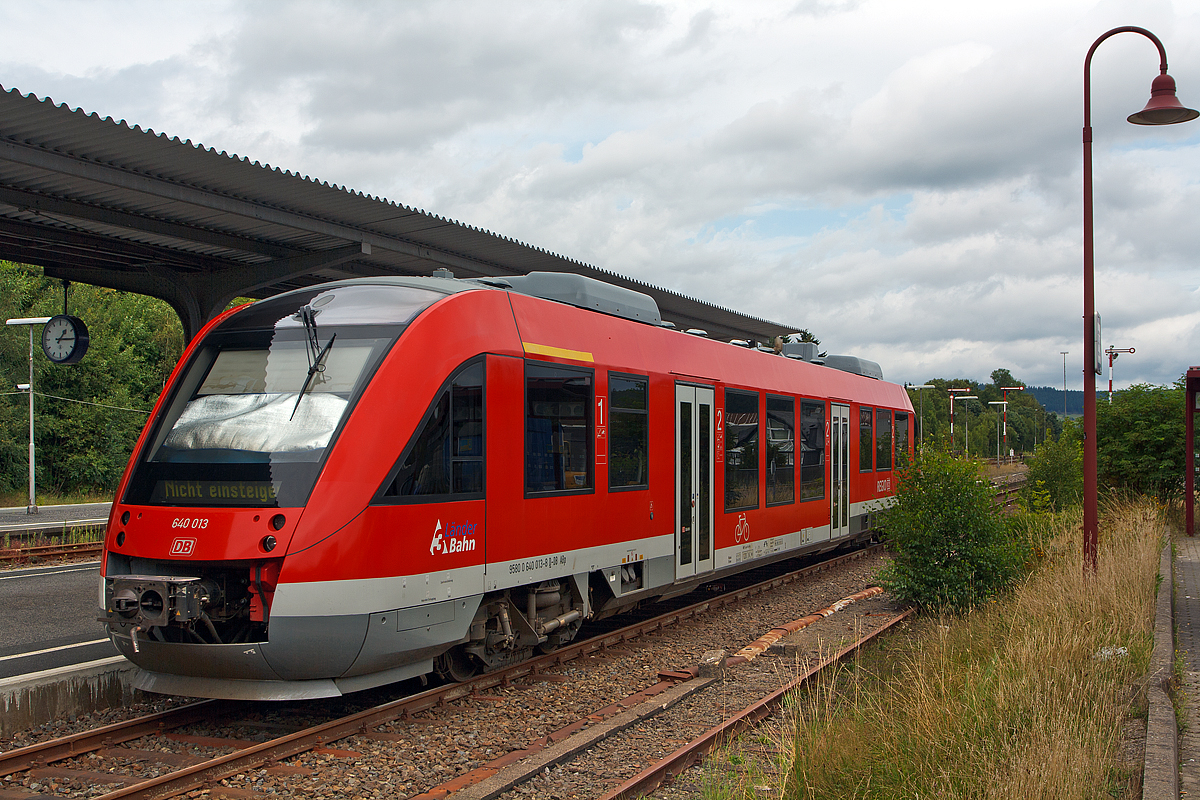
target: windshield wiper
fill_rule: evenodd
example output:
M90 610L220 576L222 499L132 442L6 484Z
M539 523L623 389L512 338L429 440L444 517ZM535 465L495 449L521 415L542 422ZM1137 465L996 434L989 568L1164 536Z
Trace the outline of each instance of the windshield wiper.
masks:
M315 312L308 304L300 308L299 315L306 331L306 352L310 364L306 378L298 394L297 399L289 420L293 419L301 401L312 383L315 375L325 371L325 361L336 337L335 332L324 347L318 351L319 342L315 322Z

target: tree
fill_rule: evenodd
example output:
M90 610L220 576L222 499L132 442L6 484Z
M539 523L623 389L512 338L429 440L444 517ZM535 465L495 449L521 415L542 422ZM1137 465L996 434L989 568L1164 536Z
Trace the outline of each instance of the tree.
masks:
M1097 467L1099 480L1107 486L1127 489L1165 500L1181 491L1185 466L1184 383L1182 379L1169 387L1140 384L1115 394L1112 404L1097 403Z
M1000 368L993 371L990 376L995 387L1008 387L1024 385L1013 377L1010 371L1005 368Z
M149 297L81 284L71 285L69 310L88 324L91 342L83 361L73 366L54 365L37 349L34 356L35 424L38 486L62 492L111 492L115 489L147 415L183 350L183 330L175 313L163 302ZM0 261L0 310L6 318L49 316L62 312L62 283L43 277L37 268ZM0 399L0 491L13 491L23 487L27 473L28 431L26 396L9 394ZM28 332L11 330L0 338L0 371L8 386L28 381Z
M819 346L821 342L819 338L815 337L808 329L802 329L797 332L784 337L784 341L806 342L815 344Z

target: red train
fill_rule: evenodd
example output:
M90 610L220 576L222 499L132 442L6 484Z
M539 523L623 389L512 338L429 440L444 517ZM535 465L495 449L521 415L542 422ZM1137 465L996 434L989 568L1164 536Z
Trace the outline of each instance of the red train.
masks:
M786 345L784 355L670 329L648 296L572 274L537 273L509 279L379 278L340 281L290 292L226 313L207 326L185 352L137 444L111 512L99 595L112 642L140 668L140 689L193 696L269 699L333 696L432 672L457 680L569 642L585 618L605 616L638 602L686 592L705 581L805 551L829 548L866 536L869 511L891 497L894 454L910 451L912 415L907 393L868 362L842 356L811 364L811 346Z

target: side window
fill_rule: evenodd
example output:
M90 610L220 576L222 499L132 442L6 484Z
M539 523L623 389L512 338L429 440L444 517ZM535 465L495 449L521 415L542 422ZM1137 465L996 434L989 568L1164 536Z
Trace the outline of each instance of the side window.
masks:
M897 412L895 415L895 451L898 464L901 459L909 459L909 415L905 412Z
M609 484L611 489L648 488L649 427L648 422L648 378L640 376L627 376L610 373L608 381L609 393Z
M542 363L526 362L525 467L525 487L527 493L591 490L593 486L593 453L594 433L592 415L594 392L592 372Z
M767 402L766 446L767 450L766 502L770 506L795 502L794 470L795 460L795 427L794 398L768 395Z
M886 471L891 469L892 463L892 410L878 409L876 413L876 471Z
M385 492L385 496L400 497L436 495L458 495L482 497L484 490L484 361L478 360L459 370L433 403L407 451L395 477Z
M875 446L873 431L873 410L867 407L860 407L860 472L868 472L873 470L873 457Z
M800 437L801 501L823 499L825 495L825 406L823 402L806 400L801 402Z
M758 441L759 419L759 397L758 393L726 389L725 394L725 510L730 511L758 507L758 480L759 464Z

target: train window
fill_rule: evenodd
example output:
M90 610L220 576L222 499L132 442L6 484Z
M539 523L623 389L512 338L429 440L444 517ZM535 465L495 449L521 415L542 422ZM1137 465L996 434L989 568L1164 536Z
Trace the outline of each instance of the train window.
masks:
M909 456L909 415L904 412L897 412L895 415L895 450L898 467L902 462L901 459L907 460Z
M614 489L625 489L648 488L648 455L649 451L648 400L648 378L639 376L628 376L609 373L609 488Z
M876 409L876 471L886 471L891 469L892 465L892 411L884 409Z
M825 495L825 402L804 400L801 404L800 431L799 430L801 484L800 495L801 501L823 499Z
M137 457L124 502L168 506L303 507L319 475L326 455L365 387L407 324L421 311L446 296L443 292L387 285L326 285L287 293L256 303L227 317L200 341L179 371Z
M526 411L525 484L527 493L559 492L589 490L593 489L594 437L592 411L594 404L593 376L591 372L542 363L526 362Z
M795 457L795 425L794 398L767 395L766 440L767 451L766 500L767 505L791 504L795 499L794 473Z
M758 507L758 484L759 462L758 442L759 420L759 393L727 389L725 393L725 511L732 511Z
M438 396L428 412L385 495L398 497L462 495L482 497L484 490L484 363L478 360L461 368Z
M873 470L874 439L873 430L873 412L871 408L860 407L860 442L859 446L860 458L860 472L868 472Z

